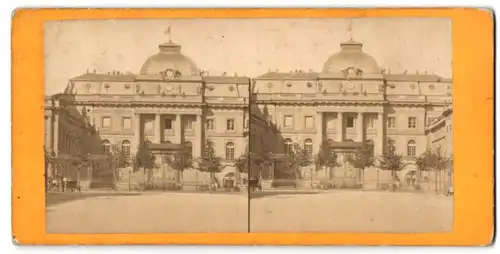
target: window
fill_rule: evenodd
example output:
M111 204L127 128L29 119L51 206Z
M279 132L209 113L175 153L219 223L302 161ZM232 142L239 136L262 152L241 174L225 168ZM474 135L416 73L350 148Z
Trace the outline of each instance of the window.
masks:
M164 128L167 130L173 130L173 119L169 118L166 118L164 121Z
M388 142L388 149L390 154L394 154L396 150L396 148L395 141L391 139L389 139Z
M123 129L132 129L132 125L131 118L129 117L123 117L122 121L122 125Z
M122 143L122 154L125 156L130 156L130 142L128 140L124 140Z
M147 140L144 142L146 148L149 148L152 143L151 141Z
M388 128L396 128L396 118L394 117L388 117Z
M107 140L103 140L101 144L101 150L102 154L109 154L111 151L110 146L111 148L110 142Z
M215 155L215 145L212 141L208 140L210 141L207 141L205 149L205 153L207 153L211 150Z
M412 140L408 142L407 147L407 156L416 156L416 145L415 141Z
M104 117L103 116L102 121L101 127L104 128L110 128L111 126L111 118L109 117Z
M367 128L374 128L375 126L375 118L373 117L367 117Z
M206 122L206 126L207 130L213 131L215 129L214 120L215 119L207 119Z
M292 128L293 126L293 116L289 115L287 116L285 116L284 119L284 127L287 128Z
M304 144L304 148L308 157L312 157L313 155L313 143L311 139L306 139Z
M408 120L408 128L412 129L416 128L417 123L416 121L416 117L409 117Z
M350 116L347 116L346 119L346 127L348 128L352 128L354 127L354 123L355 121L354 117Z
M186 119L186 121L184 123L184 130L188 131L192 131L194 129L193 127L194 123L193 119Z
M229 160L234 160L234 151L235 147L233 143L232 142L228 142L226 145L226 159Z
M369 155L372 157L374 157L374 141L372 140L367 140L366 143Z
M312 129L314 128L314 124L313 117L311 116L306 116L305 119L305 128L308 129Z
M284 142L285 155L286 154L291 154L293 150L292 144L292 140L290 139L286 139Z
M226 127L227 131L234 131L235 129L235 120L233 119L227 119L227 122Z

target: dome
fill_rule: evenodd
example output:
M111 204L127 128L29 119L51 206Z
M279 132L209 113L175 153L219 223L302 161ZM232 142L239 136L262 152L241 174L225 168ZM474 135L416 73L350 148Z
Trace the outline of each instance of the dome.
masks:
M362 49L363 44L352 40L346 41L348 42L341 43L341 51L329 57L329 59L324 63L323 73L340 73L342 69L350 67L355 67L361 69L363 73L376 74L380 74L381 71L375 59L371 56L363 52Z
M157 75L167 69L176 69L180 71L182 75L193 76L198 75L199 71L195 63L188 57L182 54L181 53L181 46L170 42L159 45L159 52L156 54L148 58L141 68L140 73L142 75Z

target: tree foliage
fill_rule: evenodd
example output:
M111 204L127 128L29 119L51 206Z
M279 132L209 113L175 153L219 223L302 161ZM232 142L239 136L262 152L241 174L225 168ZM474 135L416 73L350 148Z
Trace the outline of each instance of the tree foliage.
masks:
M395 177L395 172L398 171L402 170L406 165L403 161L401 155L393 152L388 152L390 153L383 154L379 160L379 167L383 170L388 170L392 172L393 172L393 177Z
M348 156L347 161L355 168L359 169L363 169L374 165L374 159L371 155L369 150L361 148L360 149L356 149L356 151Z
M140 146L137 152L136 156L134 172L136 172L137 171L139 167L143 167L145 169L151 169L155 168L155 157L147 148L147 143L145 142L144 144Z
M315 158L317 165L321 167L324 166L328 168L333 168L339 166L337 152L336 154L330 146L330 144L326 141L324 141L320 146L318 153Z
M308 154L307 149L306 149L298 143L294 143L292 148L290 152L285 156L284 163L285 167L289 169L294 173L296 178L301 178L302 176L301 172L302 168L311 165L313 162L313 158L311 158Z
M248 173L248 168L249 156L250 158L249 153L248 146L246 146L243 154L240 155L235 161L235 166L237 170L241 173Z
M208 172L212 174L221 172L224 168L222 164L222 159L221 157L216 155L215 150L212 143L208 141L207 140L205 147L203 155L197 159L197 169L202 172Z

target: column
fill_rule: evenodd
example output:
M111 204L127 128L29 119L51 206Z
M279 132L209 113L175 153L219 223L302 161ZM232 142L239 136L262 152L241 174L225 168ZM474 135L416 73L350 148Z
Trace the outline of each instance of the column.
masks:
M176 116L174 130L175 134L175 138L174 143L181 144L182 142L182 116L181 114L177 114Z
M196 124L195 129L196 133L195 134L197 142L193 143L193 156L196 157L200 157L202 153L204 147L203 132L202 134L203 126L203 121L202 116L203 115L200 114L196 115Z
M136 152L138 151L140 146L142 145L141 142L141 118L140 114L136 113L134 116L134 144Z
M317 112L316 119L316 132L317 130L316 137L315 147L313 147L314 154L317 154L323 142L323 132L324 134L323 125L323 113L321 112Z
M53 142L52 147L56 156L58 155L59 151L59 117L58 112L53 112L53 118L54 116L53 125Z
M363 142L364 138L364 132L363 134L364 128L363 114L362 112L358 112L357 119L357 125L356 123L358 138L358 142Z
M154 134L154 142L158 144L161 143L161 114L156 114L155 117Z
M337 126L336 130L337 132L337 136L336 141L339 142L343 141L343 122L343 114L342 112L338 112L337 115Z
M376 149L375 147L376 153L376 154L380 155L383 154L384 150L384 141L385 143L384 134L384 116L383 112L379 112L378 114L377 123L377 129L378 139L376 143Z

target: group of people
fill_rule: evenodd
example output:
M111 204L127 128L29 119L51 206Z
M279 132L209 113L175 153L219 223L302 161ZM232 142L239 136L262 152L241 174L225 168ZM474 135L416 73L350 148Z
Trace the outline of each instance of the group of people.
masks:
M79 182L75 180L70 180L72 179L62 176L56 176L55 178L51 179L48 180L47 185L47 190L50 191L57 192L76 191L80 191L80 187Z

